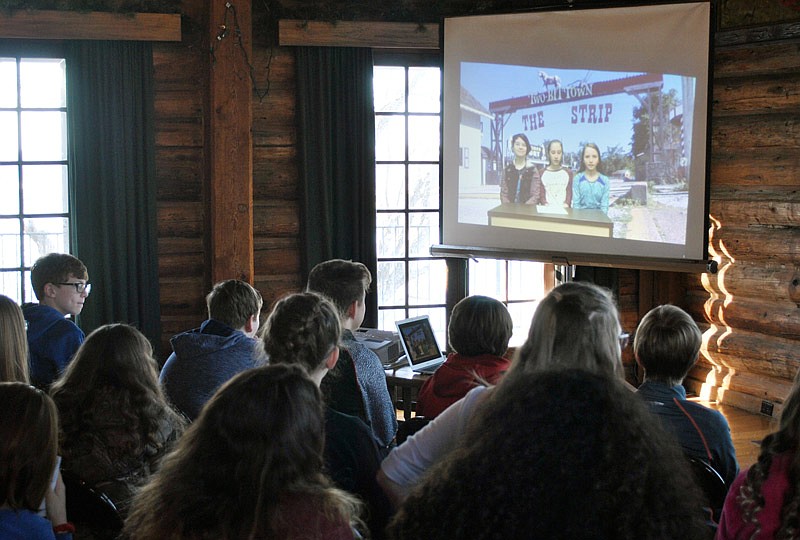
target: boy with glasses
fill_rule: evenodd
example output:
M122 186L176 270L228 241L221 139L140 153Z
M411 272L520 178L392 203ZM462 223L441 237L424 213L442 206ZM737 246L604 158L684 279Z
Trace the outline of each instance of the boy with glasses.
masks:
M46 390L53 381L59 377L84 339L84 332L72 321L65 317L74 317L80 313L91 289L86 266L78 259L72 255L59 253L50 253L38 259L31 269L31 284L39 303L25 303L22 308L27 325L27 334L30 358L30 375L32 384Z

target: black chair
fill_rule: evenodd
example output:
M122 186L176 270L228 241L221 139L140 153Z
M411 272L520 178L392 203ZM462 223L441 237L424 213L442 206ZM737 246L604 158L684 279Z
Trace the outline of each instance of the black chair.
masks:
M693 472L697 484L706 496L709 506L713 513L714 522L718 522L720 517L722 508L728 491L728 486L722 477L716 469L706 461L695 457L687 456Z
M403 443L409 437L427 425L432 419L421 416L416 416L404 421L398 423L398 428L396 436L396 444L399 445Z
M114 502L103 492L91 486L66 469L61 471L66 490L66 508L68 520L76 526L76 540L85 535L97 540L115 540L119 535L123 526L123 520Z

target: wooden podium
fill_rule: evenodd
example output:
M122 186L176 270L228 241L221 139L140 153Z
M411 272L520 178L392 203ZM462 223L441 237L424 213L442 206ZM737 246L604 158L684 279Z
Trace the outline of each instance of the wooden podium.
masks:
M576 209L568 208L564 209L567 214L539 212L535 205L515 204L502 204L488 211L489 226L507 227L539 231L575 234L611 238L613 231L613 223L602 210L592 209Z

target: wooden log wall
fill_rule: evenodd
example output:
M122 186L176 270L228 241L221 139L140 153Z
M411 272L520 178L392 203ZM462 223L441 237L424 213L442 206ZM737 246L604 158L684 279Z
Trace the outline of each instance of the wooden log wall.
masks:
M711 144L710 255L720 263L717 275L688 276L686 299L690 312L704 329L704 345L700 361L686 385L713 399L759 412L763 401L773 403L777 414L800 364L800 308L790 294L791 283L800 273L800 220L797 173L800 162L800 85L800 39L759 42L732 32L721 32L714 57L714 83Z

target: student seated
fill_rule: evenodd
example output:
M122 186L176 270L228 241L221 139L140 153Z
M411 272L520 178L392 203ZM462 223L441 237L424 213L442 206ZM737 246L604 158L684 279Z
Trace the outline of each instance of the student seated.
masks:
M372 280L370 270L361 263L336 259L317 264L309 274L307 290L321 294L331 300L338 310L342 327L341 354L336 368L322 381L322 389L329 406L336 410L360 418L369 425L382 448L387 449L392 445L397 429L396 411L387 386L385 373L380 360L375 353L356 340L353 333L363 322L365 314L365 296Z
M28 349L24 318L18 303L4 295L0 295L0 382L20 382L29 383Z
M701 344L701 332L692 318L684 311L674 305L662 305L651 310L642 319L636 331L634 342L634 352L637 363L644 369L644 381L636 391L647 403L651 411L661 419L668 431L672 432L687 455L706 461L718 471L729 486L738 472L738 465L728 423L721 413L686 399L686 392L682 383L687 374L697 361Z
M455 448L462 445L462 436L474 415L491 395L502 392L506 381L518 374L556 367L580 368L614 377L622 378L621 350L619 340L621 330L616 307L610 293L606 290L587 282L569 282L554 288L539 304L534 314L527 340L517 352L508 372L496 387L477 386L423 428L394 449L381 464L378 481L394 504L398 504L420 480L427 470Z
M359 503L348 494L333 487L322 470L324 429L323 408L318 388L300 366L272 365L240 373L221 387L204 408L157 473L138 495L122 536L131 540L236 539L330 540L353 540Z
M509 368L510 360L503 357L506 352L513 329L513 322L505 306L497 300L483 296L470 296L457 303L452 312L448 329L448 344L454 352L448 355L447 359L421 387L418 394L416 415L432 418L463 397L471 389L482 384L495 385Z
M701 496L688 465L675 441L651 418L644 405L616 378L603 373L557 367L551 370L510 373L485 402L458 448L432 468L421 485L405 500L390 528L390 537L397 540L572 539L617 540L708 539L708 532L701 509Z
M287 296L276 303L264 327L263 338L271 364L293 364L302 366L318 386L329 370L334 368L339 356L339 341L341 330L338 313L333 305L321 295L306 292ZM367 520L373 539L383 538L383 531L388 521L391 506L375 478L382 456L379 446L368 426L357 417L345 414L325 406L325 449L324 453L326 469L337 487L359 496L367 505Z
M21 382L1 382L0 387L0 481L0 537L4 540L72 540L73 526L67 522L65 489L60 473L56 473L58 432L58 422L55 404L45 393ZM45 501L46 519L37 514L43 500Z
M729 489L724 505L716 539L724 540L759 538L768 539L797 538L797 524L800 519L800 435L800 370L795 377L794 382L781 414L778 430L763 439L757 461L747 470L739 474Z
M30 357L30 376L32 384L45 390L62 373L84 339L84 332L74 323L64 317L70 316L74 317L80 313L91 290L86 266L78 259L68 254L51 253L38 259L31 269L31 284L39 303L25 303L22 308L27 325L27 335Z
M199 414L201 408L221 385L239 372L262 365L266 362L260 341L255 336L259 328L259 319L263 301L260 293L245 281L231 279L217 283L206 297L208 318L199 328L176 335L170 340L174 351L164 365L160 374L160 381L170 402L190 420L194 420Z
M62 377L52 385L51 394L58 408L61 420L60 447L63 468L108 496L123 515L127 510L132 494L158 466L161 459L170 449L183 430L183 421L166 402L157 380L157 367L149 340L135 328L122 324L103 325L88 335Z

